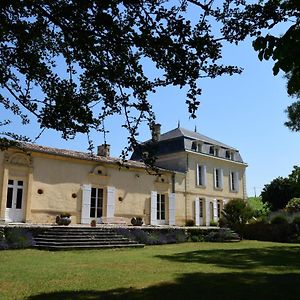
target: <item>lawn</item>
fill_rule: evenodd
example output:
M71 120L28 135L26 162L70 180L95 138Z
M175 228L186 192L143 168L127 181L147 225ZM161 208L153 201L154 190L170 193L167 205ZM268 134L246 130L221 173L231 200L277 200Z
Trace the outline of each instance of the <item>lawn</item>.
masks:
M143 249L75 251L59 252L51 252L28 249L22 250L0 251L0 299L28 299L32 300L63 299L111 299L115 300L134 299L213 299L255 299L299 299L300 275L300 244L296 245L250 241L245 241L238 243L190 243L159 246L148 246Z

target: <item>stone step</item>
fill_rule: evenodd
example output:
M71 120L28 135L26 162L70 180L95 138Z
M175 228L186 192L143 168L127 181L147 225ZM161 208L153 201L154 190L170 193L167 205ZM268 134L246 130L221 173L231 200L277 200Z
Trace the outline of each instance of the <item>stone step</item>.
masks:
M58 249L65 250L69 248L71 249L80 248L116 248L114 247L120 248L121 246L126 247L130 246L139 245L138 247L142 247L145 246L129 239L128 238L116 233L113 229L107 228L85 228L63 227L52 227L35 237L36 246L34 247L41 249Z
M143 248L144 246L144 244L140 244L136 243L134 244L125 244L105 245L86 245L66 246L59 246L61 245L53 246L34 246L37 248L43 250L57 251L62 250L84 250L99 249L103 249L122 248Z

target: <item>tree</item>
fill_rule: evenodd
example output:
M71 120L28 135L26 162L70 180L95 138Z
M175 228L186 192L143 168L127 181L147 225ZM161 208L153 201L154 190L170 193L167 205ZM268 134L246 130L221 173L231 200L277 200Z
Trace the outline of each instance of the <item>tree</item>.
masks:
M244 0L236 1L228 0L224 2L224 8L223 12L219 11L220 20L224 23L223 31L226 38L233 42L237 43L244 39L249 35L255 37L253 44L254 49L258 52L259 61L273 59L274 63L273 70L275 77L280 71L284 72L287 82L287 91L289 95L300 99L300 58L299 54L300 48L300 9L299 0L262 0L252 4L247 4ZM284 124L294 131L300 131L300 101L298 100L287 107L288 121ZM282 26L283 22L287 29L282 35L275 27Z
M195 119L201 93L199 78L213 78L226 74L231 75L242 72L238 67L222 65L219 61L222 57L222 46L224 41L239 42L247 36L258 36L254 45L261 59L275 58L274 73L281 69L286 73L290 84L289 91L297 91L298 54L299 8L295 0L281 1L277 0L261 1L257 4L249 5L243 0L180 0L176 2L165 0L59 0L55 1L43 0L3 0L0 4L0 102L4 108L19 116L24 124L35 118L42 129L50 128L61 131L63 138L72 138L78 133L85 133L89 136L90 130L105 131L104 121L108 116L116 114L124 116L123 126L129 131L127 151L137 147L138 126L143 122L147 122L150 130L154 130L155 116L147 96L158 89L169 85L187 88L186 101L191 117ZM280 37L261 36L261 29L271 29L277 24L284 22L291 17L294 23L286 33L286 40ZM146 60L151 61L158 71L155 76L148 75L143 63ZM186 18L186 12L189 7L195 8L195 12L199 17L195 24ZM4 130L0 136L2 143L7 136L18 140L25 138ZM296 124L299 110L296 104L289 114L292 124ZM3 129L10 120L0 120L0 125ZM288 48L295 41L295 53ZM291 129L300 129L295 125L291 125ZM288 60L284 58L294 53Z
M149 93L154 93L157 88L171 85L188 88L186 100L191 117L195 118L201 92L197 82L199 78L213 78L225 74L241 73L240 69L233 66L224 66L217 62L221 57L222 40L215 37L208 19L211 14L213 0L204 6L196 1L180 1L175 5L171 6L168 0L116 0L112 1L100 0L59 0L55 1L39 0L27 0L19 1L7 0L0 3L0 83L1 89L0 102L4 107L20 117L25 125L34 115L42 129L52 128L62 132L63 138L72 138L77 133L88 133L92 130L105 131L103 120L110 115L119 114L124 116L124 126L129 132L129 148L135 147L138 125L145 120L152 130L155 123L155 115L147 98ZM189 3L198 7L199 21L194 25L183 16ZM151 60L159 71L155 78L146 75L143 64L144 59ZM5 136L21 139L21 137L4 131ZM58 66L66 69L65 74L59 74ZM0 125L4 126L10 120L3 120Z
M285 208L288 203L292 198L296 198L300 197L300 167L294 165L291 174L289 174L287 178L279 177L271 181L271 183L265 185L261 193L262 202L270 206L271 210L276 211L276 210Z
M222 215L225 220L226 224L231 228L239 233L241 233L242 228L253 216L253 211L245 200L241 199L231 199L225 206L222 212Z

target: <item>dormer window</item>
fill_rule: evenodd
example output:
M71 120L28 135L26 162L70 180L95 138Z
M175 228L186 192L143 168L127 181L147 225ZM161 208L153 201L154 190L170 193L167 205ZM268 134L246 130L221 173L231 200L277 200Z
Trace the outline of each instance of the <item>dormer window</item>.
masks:
M225 157L225 158L230 159L231 155L231 151L230 150L226 150Z
M226 150L226 154L225 155L226 159L234 160L234 151L230 150Z
M216 156L218 157L220 152L219 149L220 151L219 147L215 146L210 146L209 150L209 154L212 155Z
M198 153L202 152L202 148L203 144L202 143L198 143L197 146L197 152L200 152Z

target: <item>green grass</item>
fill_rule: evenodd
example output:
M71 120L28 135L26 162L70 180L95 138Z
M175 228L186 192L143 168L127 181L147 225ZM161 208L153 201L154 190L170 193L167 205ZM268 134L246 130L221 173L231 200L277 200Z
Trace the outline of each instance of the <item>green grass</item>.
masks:
M39 251L30 249L5 251L0 251L0 299L29 299L33 300L48 299L111 299L115 300L136 299L231 299L298 299L300 282L300 244L296 245L250 241L244 241L239 243L190 243L159 246L149 246L142 249L112 250L99 250L56 252Z

